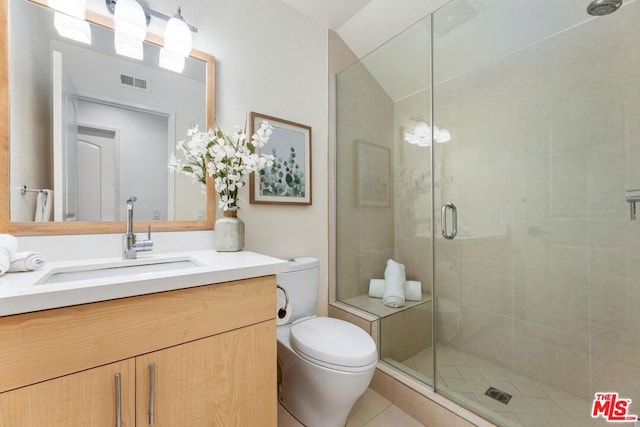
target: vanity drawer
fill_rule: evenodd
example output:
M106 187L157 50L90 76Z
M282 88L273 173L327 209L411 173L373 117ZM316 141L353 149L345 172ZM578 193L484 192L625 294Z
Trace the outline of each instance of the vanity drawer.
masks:
M275 320L275 275L108 301L4 317L0 317L0 391L5 391L177 345L268 320Z

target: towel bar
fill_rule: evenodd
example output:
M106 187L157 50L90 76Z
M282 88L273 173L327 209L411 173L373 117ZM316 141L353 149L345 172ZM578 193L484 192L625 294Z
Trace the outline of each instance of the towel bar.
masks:
M26 187L28 186L25 185L21 187L20 188L20 193L22 196L26 195L27 192L32 192L41 193L45 191L41 189L31 189Z

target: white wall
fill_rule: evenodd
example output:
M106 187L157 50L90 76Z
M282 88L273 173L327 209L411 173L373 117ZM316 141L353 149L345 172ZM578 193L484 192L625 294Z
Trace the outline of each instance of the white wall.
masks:
M181 3L184 17L200 30L194 38L194 47L216 56L216 107L218 124L225 129L244 124L250 110L312 126L312 206L249 205L248 187L241 192L241 216L246 223L246 249L285 259L298 256L317 256L321 263L319 301L319 313L327 313L328 250L327 131L328 126L327 85L327 28L302 15L279 0L218 0L205 2L188 0ZM202 249L204 233L193 232L190 245L185 245L185 233L162 233L175 236L180 248L193 246ZM172 15L179 3L163 0L153 4L157 10ZM107 15L103 1L89 0L88 8ZM67 243L60 245L61 252L53 254L51 259L62 259L64 252L77 257L64 247L72 246ZM119 254L119 245L103 249L112 256ZM23 238L24 246L34 248L34 238ZM51 240L57 248L61 239L38 237ZM68 237L65 242L75 241ZM52 246L43 242L43 247ZM207 244L213 246L212 239Z
M246 248L285 259L303 255L319 257L321 262L319 310L324 313L327 305L328 256L327 131L328 126L327 87L327 30L292 9L278 0L238 0L233 2L218 0L209 3L208 9L194 14L183 4L183 11L202 20L195 23L201 30L195 45L217 56L217 121L222 128L231 129L234 124L243 124L250 110L312 126L312 194L313 202L312 206L249 205L248 188L240 195L242 199L240 215L246 223Z
M215 55L217 68L216 97L217 122L222 128L231 130L234 125L243 125L250 110L312 126L312 192L313 206L250 205L248 189L243 189L240 216L246 223L246 249L286 259L302 255L318 257L321 262L319 312L326 313L327 308L328 252L327 209L327 130L328 126L327 85L327 29L297 12L279 0L219 0L204 2L190 0L181 2L183 16L200 30L194 38L194 47ZM174 2L162 1L153 4L161 12L172 14L177 6ZM103 12L104 2L90 0L89 8Z

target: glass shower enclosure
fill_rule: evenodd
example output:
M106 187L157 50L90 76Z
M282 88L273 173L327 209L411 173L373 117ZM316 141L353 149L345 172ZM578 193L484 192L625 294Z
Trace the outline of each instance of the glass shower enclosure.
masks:
M608 425L604 412L591 417L595 393L612 392L632 401L628 413L640 415L640 221L633 220L634 190L640 189L640 51L640 4L629 0L615 13L597 18L587 14L585 1L520 0L512 2L481 0L453 0L339 74L336 81L336 267L337 299L379 317L380 360L498 425L535 426ZM389 259L403 264L408 282L405 305L396 309L383 304L384 274Z

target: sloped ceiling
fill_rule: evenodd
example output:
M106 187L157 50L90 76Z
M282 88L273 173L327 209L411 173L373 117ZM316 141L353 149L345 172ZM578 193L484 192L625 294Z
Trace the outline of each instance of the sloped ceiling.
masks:
M371 2L371 0L281 0L285 3L304 14L311 17L335 31L344 25L348 20Z
M303 0L281 0L285 3L338 33L358 57L362 57L428 14L444 4L449 0Z
M361 8L355 12L353 6L347 10L343 9L347 4L354 6L350 0L325 2L325 0L283 0L296 8L313 3L321 9L325 7L341 9L343 13L333 10L328 14L342 16L332 25L317 11L311 16L337 32L354 52L393 100L398 100L417 92L428 88L430 68L429 58L430 40L430 27L427 21L411 26L434 10L434 58L436 83L467 72L552 36L594 19L602 20L603 24L615 21L634 0L625 0L623 9L611 15L595 18L585 12L590 0L405 0L359 0Z

